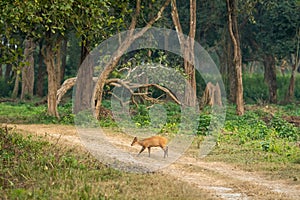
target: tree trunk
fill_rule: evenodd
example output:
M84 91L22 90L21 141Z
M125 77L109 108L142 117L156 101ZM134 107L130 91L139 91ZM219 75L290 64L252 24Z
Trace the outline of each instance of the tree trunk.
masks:
M76 83L75 101L74 108L74 113L76 114L81 111L91 109L92 107L91 102L92 104L93 85L94 87L93 80L93 72L94 74L93 68L94 70L90 55L88 57L89 52L88 48L89 42L83 38L82 40L83 40L81 44L81 61L80 59L81 66L78 71L78 73Z
M67 46L68 42L67 39L65 39L62 41L61 54L61 75L60 79L61 81L64 80L65 73L65 69L67 60Z
M59 118L58 109L57 111L56 97L58 86L59 75L58 70L60 70L60 68L55 61L55 55L57 55L56 52L55 53L51 44L47 44L44 48L43 53L44 61L46 65L47 69L48 77L48 102L48 109L47 111L50 116L53 116Z
M196 0L190 0L190 29L189 36L186 40L184 37L182 28L180 23L177 6L176 4L176 0L172 0L171 2L172 8L172 17L175 28L178 35L180 46L184 60L184 67L185 73L187 76L187 85L185 88L185 99L184 104L190 106L195 106L196 104L196 79L194 65L193 66L194 60L194 43L196 28Z
M186 94L185 99L185 103L189 106L196 106L197 100L196 102L197 97L196 90L196 77L194 65L189 62L195 62L194 57L194 42L196 30L196 0L190 0L190 28L189 39L187 42L189 43L188 48L189 55L188 60L189 61L185 60L185 71L188 75L188 82L190 85L190 89Z
M236 90L237 85L236 78L236 70L233 61L233 51L232 44L233 43L229 42L230 38L227 38L227 51L226 55L227 59L227 79L229 90L229 94L228 96L229 102L234 103L236 102L236 94L237 88Z
M115 68L120 59L121 56L129 46L131 43L130 41L130 43L126 48L124 43L124 45L122 45L120 46L125 48L120 48L116 51L116 55L111 56L115 59L110 59L109 63L104 69L101 73L96 84L96 86L94 94L95 104L94 117L97 119L99 119L100 115L99 117L102 101L103 93L103 89L106 81L109 75Z
M39 54L38 59L39 57L38 68L37 80L36 89L36 93L39 97L43 97L44 95L43 88L44 90L44 79L46 72L46 70L43 65L43 61L42 48L42 42L40 42Z
M184 68L185 72L188 76L187 81L187 85L185 88L185 93L184 97L185 97L184 103L185 105L194 107L195 106L197 101L195 100L197 99L196 92L196 79L194 65L193 65L186 60L184 62Z
M289 102L293 101L293 100L295 96L294 92L295 90L295 76L296 70L298 67L298 72L300 72L300 66L298 66L299 64L299 51L300 41L300 37L298 37L297 48L296 51L296 55L294 56L292 56L293 64L292 72L291 75L290 82L289 86L288 91L285 98L285 102ZM298 36L300 35L300 28L298 31Z
M61 74L62 56L61 52L62 42L58 42L56 46L56 50L54 52L54 62L55 68L56 80L57 78L56 82L57 86L56 89L60 88L60 86L62 81L61 77L63 76Z
M287 93L285 97L285 102L288 103L292 102L294 98L295 84L295 76L296 68L296 64L293 65L291 76L290 79L289 87Z
M242 58L240 46L240 41L238 29L237 14L236 16L237 8L237 1L235 0L227 0L228 20L228 27L230 35L233 45L233 52L234 56L233 61L235 67L236 75L235 80L236 78L236 111L237 115L243 115L244 113L244 104L243 93L242 72Z
M12 64L8 64L6 65L5 76L5 80L6 82L10 80L11 79L12 69Z
M33 96L34 80L34 58L33 53L35 46L35 45L32 39L26 39L25 42L25 47L24 54L25 60L23 61L27 64L22 68L22 84L21 99L23 100L26 98L30 98Z
M18 70L16 70L15 73L16 75L14 87L12 94L12 98L14 99L17 98L19 90L20 75L19 74Z
M264 79L268 86L269 90L269 102L272 103L276 104L277 102L277 88L276 75L275 60L274 56L270 55L266 55L265 54L263 63L264 65Z
M221 93L220 87L218 83L215 85L214 85L210 82L208 82L205 89L204 93L202 97L201 103L201 107L204 107L206 105L212 106L216 105L218 106L222 106Z

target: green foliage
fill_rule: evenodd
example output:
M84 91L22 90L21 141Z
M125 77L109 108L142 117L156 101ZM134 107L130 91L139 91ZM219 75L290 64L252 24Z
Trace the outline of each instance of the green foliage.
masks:
M286 105L283 107L282 108L283 112L282 110L283 113L287 113L291 116L300 116L300 113L299 104L298 104L292 103L294 104L290 104Z
M84 35L86 39L91 34L100 34L100 32L96 32L96 30L101 31L101 33L106 33L103 29L103 23L113 24L114 18L113 16L107 16L110 6L110 2L106 1L78 1L74 2L73 0L53 1L43 1L45 2L31 0L26 2L17 0L19 1L2 3L1 5L3 13L1 22L5 25L10 21L11 26L9 31L14 32L20 31L34 38L40 38L45 37L44 33L50 34L64 35L71 29L75 29L80 35Z
M294 144L299 140L300 134L300 128L293 125L289 123L280 117L276 116L270 118L269 114L261 110L261 108L255 109L248 110L243 116L236 116L231 114L231 112L227 112L227 119L225 123L224 128L225 132L231 133L227 135L221 135L220 138L221 143L224 142L234 144L238 144L243 149L249 149L249 151L260 152L266 152L264 159L268 161L275 162L279 161L292 162L296 162L297 158L300 154L300 149ZM277 114L285 114L286 107L280 107L276 106Z
M280 117L276 116L271 120L270 125L273 129L274 128L280 138L286 138L291 141L295 141L300 140L300 132L299 128L296 127L286 121Z
M168 102L164 104L164 107L167 113L167 122L170 123L180 123L181 111L181 106L172 102Z
M163 133L178 133L179 129L179 127L177 123L172 123L169 122L165 123L165 125L161 128L160 132Z
M252 40L256 41L255 44L259 46L258 52L256 53L275 55L281 58L285 56L289 56L290 53L295 52L296 46L296 34L299 24L299 15L295 16L294 13L299 13L299 7L296 5L294 0L284 1L274 0L272 1L257 1L256 5L251 7L251 11L252 17L251 23L248 23L244 30L250 33L247 37L252 37Z
M78 112L74 118L75 124L76 126L92 128L103 127L117 127L117 125L115 121L113 119L109 118L100 118L100 120L95 119L90 110L87 110L83 111Z
M98 126L107 127L115 127L116 123L111 119L109 118L98 121L93 117L90 111L85 112L83 111L75 116L72 112L72 104L71 102L63 104L58 107L58 111L60 114L60 118L58 119L47 114L47 109L46 105L35 106L34 103L22 102L14 102L12 103L0 103L0 122L7 123L31 123L36 124L34 123L52 124L50 123L59 124L74 124L74 120L76 120L76 125L87 127L100 127Z
M109 118L104 118L106 119L100 119L99 124L101 127L108 127L112 128L113 127L117 127L118 125L117 124L113 119Z
M198 125L197 134L200 135L207 135L207 133L208 133L211 120L211 115L208 113L204 113L204 112L200 114L199 117L198 122L199 120Z
M289 74L285 76L277 76L278 95L278 97L279 100L284 100L286 94L288 90L290 79L290 74ZM296 73L295 80L295 100L300 100L300 78L299 74Z
M147 106L145 105L139 105L137 109L137 113L133 116L132 115L132 119L138 127L149 126L150 124L150 118Z
M225 130L232 132L237 132L238 134L236 135L239 140L240 144L243 144L250 140L258 140L265 139L268 134L270 134L270 130L266 123L260 119L258 114L253 112L246 112L243 116L239 117L237 116L232 119L228 120L226 120L225 125Z
M7 82L4 77L0 77L0 97L9 97L13 87L12 83Z
M105 0L100 1L86 0L77 0L79 1L69 0L39 1L33 0L23 1L17 0L15 1L0 1L1 14L0 21L0 35L1 39L0 46L0 64L11 64L19 70L22 65L22 59L24 47L23 42L25 38L31 38L36 42L40 42L45 46L51 47L52 52L46 55L55 57L58 45L63 39L70 38L72 44L71 48L74 46L74 38L80 39L75 42L80 42L88 48L91 48L110 36L116 33L119 28L124 25L123 16L131 12L126 8L127 1L118 2ZM80 51L78 52L77 56L69 55L75 60L69 63L75 70L78 66L78 62ZM67 66L66 73L68 76L70 70ZM55 59L49 57L46 59Z
M132 115L132 119L136 124L139 127L147 127L151 126L154 128L159 128L161 133L167 133L165 132L173 133L177 133L179 129L179 124L181 120L181 111L180 106L172 102L168 102L166 103L158 104L158 106L162 106L162 108L158 108L158 112L161 109L163 109L165 113L157 113L155 109L154 109L153 113L154 111L153 116L150 116L150 110L153 107L149 106L140 104L137 109L134 115ZM166 114L165 118L164 119L163 114ZM155 103L154 106L156 106Z

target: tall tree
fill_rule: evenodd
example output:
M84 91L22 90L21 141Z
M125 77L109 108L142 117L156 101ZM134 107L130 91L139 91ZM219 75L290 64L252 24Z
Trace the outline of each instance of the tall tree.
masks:
M37 81L36 88L36 95L40 96L38 97L43 97L44 95L43 89L44 87L44 81L46 73L46 68L45 70L42 54L43 40L41 40L40 42L39 40L38 57L38 61L37 68L38 66L37 78L36 83Z
M244 10L247 15L244 21L245 26L243 28L244 33L243 36L244 45L250 47L250 50L246 48L246 50L252 52L248 56L248 60L257 60L263 62L265 72L264 77L269 89L269 102L273 103L277 103L277 92L276 59L279 60L290 57L291 54L296 54L297 34L297 29L299 25L300 16L293 13L300 13L299 3L294 0L290 0L282 1L278 0L262 1L252 1L246 1Z
M274 55L270 54L266 54L263 58L264 70L264 80L267 84L269 89L269 102L272 103L277 103L277 89L276 72L275 59Z
M288 90L285 97L285 102L290 102L294 99L295 93L295 75L297 67L299 67L300 67L299 64L300 60L299 56L300 34L300 29L299 27L298 32L296 35L297 39L296 50L296 55L292 56L293 57L292 66L292 70Z
M35 45L32 39L30 38L28 39L26 39L24 43L24 62L25 66L22 67L22 82L21 99L30 98L33 96L34 82L34 58L33 54L35 47Z
M238 26L237 13L237 0L227 0L228 24L228 28L230 36L232 41L233 47L233 62L235 69L236 90L236 112L239 116L244 114L244 105L243 92L242 71L242 57L240 45L240 39Z
M129 27L129 31L127 33L126 38L123 39L120 44L116 51L113 54L105 66L104 69L99 76L96 84L93 96L96 102L95 108L94 111L94 117L98 119L99 117L101 105L102 103L103 91L105 83L109 75L116 67L121 57L124 53L129 47L136 39L141 37L146 31L150 29L153 24L161 18L162 14L165 9L169 4L171 0L166 0L161 7L154 17L149 20L143 28L138 31L139 32L134 33L136 26L139 15L140 17L141 4L141 0L136 0L136 7L135 12L132 17L131 23Z
M128 5L128 1L116 2L111 1L107 3L100 1L88 0L82 2L81 8L76 10L81 19L78 22L76 29L77 34L80 36L81 41L80 64L81 66L78 70L76 83L75 102L73 110L76 114L77 113L83 110L91 109L92 97L94 85L93 79L94 73L94 67L90 59L89 54L92 49L105 39L109 37L117 31L120 27L124 25L124 16L130 11L126 8ZM110 23L110 26L105 26Z
M186 86L185 93L185 104L189 106L195 106L196 104L196 78L194 64L193 66L194 60L194 42L196 30L196 0L190 0L190 16L189 29L189 33L187 38L184 37L184 35L180 21L177 7L176 0L172 0L171 2L172 10L172 17L175 28L178 35L180 46L184 61L184 70L187 77L188 86Z
M60 49L60 44L61 40L56 38L55 39L55 41L52 41L52 37L55 37L49 30L45 35L45 39L46 43L44 47L43 45L42 51L42 55L44 59L44 62L46 65L48 77L48 92L47 96L48 110L48 114L51 116L59 117L59 114L57 109L56 98L56 94L58 89L61 71L60 73L60 61L59 57L60 55L58 50Z
M62 42L69 31L74 30L75 29L78 34L86 33L91 30L86 28L85 24L98 27L98 30L103 29L103 24L110 22L112 18L107 12L109 9L110 2L108 0L102 1L83 0L75 1L71 0L53 1L34 1L36 0L22 1L18 0L16 1L6 2L2 9L8 17L7 16L6 24L10 23L13 28L12 32L20 32L35 40L43 40L41 51L42 56L47 69L48 79L48 115L59 117L57 110L56 97L57 88L60 84L62 75L61 70L61 54Z

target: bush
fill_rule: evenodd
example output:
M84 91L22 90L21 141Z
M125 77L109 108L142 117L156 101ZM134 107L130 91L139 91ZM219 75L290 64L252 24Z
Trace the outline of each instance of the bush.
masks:
M273 129L274 128L280 138L287 138L287 139L292 141L296 141L300 139L300 136L299 129L291 124L280 117L276 117L276 116L271 120L270 125Z
M206 113L201 113L199 116L198 121L198 125L197 134L200 135L207 135L211 121L211 115Z

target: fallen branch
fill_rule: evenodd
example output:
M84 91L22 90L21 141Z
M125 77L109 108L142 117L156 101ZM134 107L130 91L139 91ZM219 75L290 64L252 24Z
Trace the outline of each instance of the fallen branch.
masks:
M70 78L64 81L60 88L57 91L57 105L59 104L62 98L67 92L69 90L76 84L77 77L72 77L74 78ZM93 82L96 82L97 81L97 77L93 77Z
M123 87L127 89L130 93L132 96L131 101L137 105L137 104L134 99L134 96L140 96L146 100L148 101L155 102L159 102L159 100L155 98L148 96L150 94L147 92L140 92L138 93L134 91L134 89L141 88L145 88L154 87L162 91L167 95L176 103L180 105L181 105L181 103L173 93L168 89L164 87L157 84L142 84L130 83L130 81L120 79L116 78L111 78L113 79L109 79L104 83L117 87ZM60 103L62 98L67 92L70 89L75 85L77 78L77 77L66 79L57 92L57 105ZM97 81L98 77L93 77L93 82ZM115 94L114 97L116 97L117 98ZM119 100L121 101L120 97ZM123 101L122 104L123 106Z

